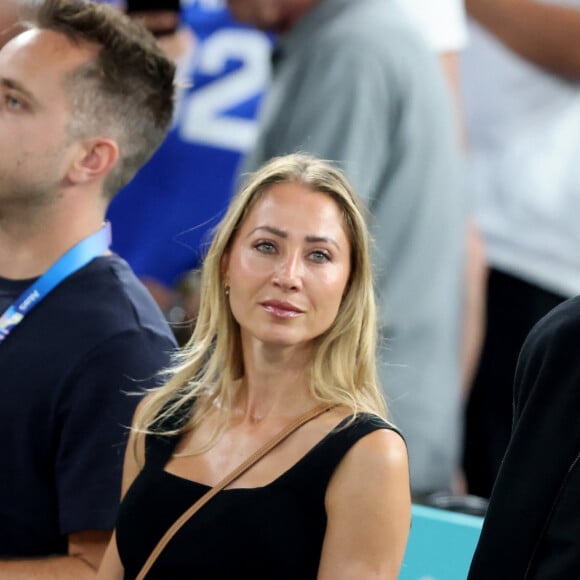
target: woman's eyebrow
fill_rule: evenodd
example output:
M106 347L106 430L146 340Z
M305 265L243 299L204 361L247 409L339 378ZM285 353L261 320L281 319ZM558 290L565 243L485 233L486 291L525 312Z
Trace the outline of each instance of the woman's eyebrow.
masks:
M288 238L288 233L275 227L269 226L258 226L251 231L248 235L249 236L258 231L266 231L276 236L284 239ZM323 236L317 236L309 235L304 238L308 243L327 243L333 245L338 249L340 249L339 244L332 238L327 237Z

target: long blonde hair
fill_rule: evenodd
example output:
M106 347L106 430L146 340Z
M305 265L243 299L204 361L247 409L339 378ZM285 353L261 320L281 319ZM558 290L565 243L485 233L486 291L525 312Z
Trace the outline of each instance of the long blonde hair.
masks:
M232 314L224 289L221 264L248 212L272 185L282 183L297 183L312 191L328 194L341 209L351 248L351 270L344 297L335 320L331 327L317 338L310 367L310 391L315 400L348 406L354 415L361 412L374 413L386 419L387 411L376 374L376 312L369 245L369 235L362 204L343 174L330 163L308 155L294 154L273 159L249 177L232 201L218 227L203 264L199 313L191 338L176 356L166 384L155 391L140 408L135 425L138 438L152 432L172 435L194 428L208 411L216 404L226 411L221 425L224 429L236 399L235 381L244 375L240 328ZM194 412L183 421L170 421L184 414L195 398Z

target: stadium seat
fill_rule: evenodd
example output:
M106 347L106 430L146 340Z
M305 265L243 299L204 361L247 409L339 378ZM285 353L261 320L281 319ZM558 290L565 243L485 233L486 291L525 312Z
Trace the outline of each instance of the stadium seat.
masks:
M473 554L479 538L483 521L483 517L415 504L412 507L412 519L411 530L399 580L465 580Z

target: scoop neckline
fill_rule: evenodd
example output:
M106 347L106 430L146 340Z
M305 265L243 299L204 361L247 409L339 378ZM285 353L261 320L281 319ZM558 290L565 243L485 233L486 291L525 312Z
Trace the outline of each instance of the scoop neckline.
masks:
M290 476L292 471L298 468L298 466L316 452L316 450L320 447L353 416L352 414L340 420L326 435L325 435L302 456L298 460L270 482L261 486L251 487L228 487L220 491L220 493L226 492L243 491L249 492L266 489L279 484L285 479ZM170 472L165 469L166 462L161 470L163 474L174 480L185 482L187 484L191 484L196 487L200 487L206 490L211 490L214 486L199 482ZM357 414L357 418L361 416L361 414Z

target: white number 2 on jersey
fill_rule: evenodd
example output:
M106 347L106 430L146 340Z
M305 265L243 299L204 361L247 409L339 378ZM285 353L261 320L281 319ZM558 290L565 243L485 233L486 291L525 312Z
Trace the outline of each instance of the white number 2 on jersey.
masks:
M231 73L219 78L189 95L183 104L183 114L180 125L180 135L183 140L245 153L253 144L256 136L257 120L238 117L227 113L235 106L261 94L264 90L268 81L270 44L265 35L257 31L240 29L223 29L216 32L207 39L200 48L197 65L201 73L209 75L219 75L229 59L241 60L242 66Z

